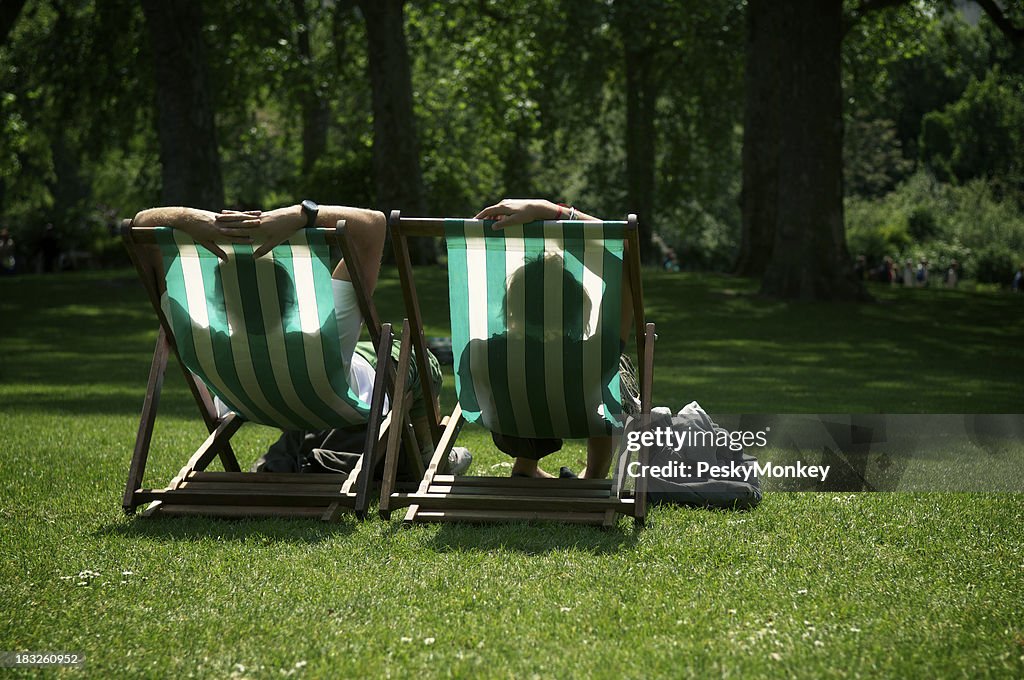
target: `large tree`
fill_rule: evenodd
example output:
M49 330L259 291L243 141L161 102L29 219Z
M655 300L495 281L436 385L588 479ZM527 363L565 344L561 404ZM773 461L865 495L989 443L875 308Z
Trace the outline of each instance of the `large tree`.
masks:
M746 50L744 133L742 153L741 234L740 250L735 268L736 273L743 276L762 277L773 252L777 216L780 129L782 108L780 89L780 51L784 36L780 14L772 3L752 0L747 9L746 26L747 45Z
M224 199L219 153L203 35L203 17L201 5L190 0L145 0L142 4L148 29L153 57L156 87L157 127L162 168L162 202L171 205L186 205L218 210L223 207Z
M762 293L783 298L811 300L839 300L865 297L862 285L853 278L843 219L842 162L843 123L840 49L845 29L866 12L905 4L910 0L862 0L844 21L842 0L795 0L785 3L751 0L748 5L748 67L743 161L743 220L742 245L736 271L744 275L762 276ZM1014 45L1019 45L1021 32L992 0L976 0Z
M841 60L842 0L792 0L775 6L779 22L788 29L784 40L777 40L778 103L785 103L785 110L776 110L778 137L775 218L772 253L762 280L762 292L768 295L791 299L812 300L854 299L865 294L854 275L846 243L843 215L842 157L843 139Z
M617 21L621 37L623 50L626 104L625 136L627 198L630 209L639 216L641 256L644 261L650 263L657 259L653 248L651 235L654 229L656 178L656 105L662 78L658 68L659 54L664 42L664 31L658 29L659 17L664 22L666 12L661 2L646 0L620 0L615 4Z
M404 0L360 0L359 5L365 19L368 44L368 69L372 87L374 144L373 150L377 206L383 210L401 209L406 215L424 215L427 211L413 104L411 69L404 27ZM413 245L411 255L414 264L429 264L437 260L431 243L421 241Z
M302 127L302 162L301 166L303 182L311 174L317 162L326 149L330 111L328 105L327 93L319 87L317 65L311 42L311 34L313 30L313 18L308 10L305 0L292 0L292 6L296 23L296 48L299 59L299 66L294 73L298 88L298 100L301 111Z

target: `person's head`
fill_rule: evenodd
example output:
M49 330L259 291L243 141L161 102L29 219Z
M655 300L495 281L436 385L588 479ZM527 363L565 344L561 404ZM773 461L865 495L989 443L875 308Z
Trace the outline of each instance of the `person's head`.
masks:
M509 332L527 333L529 329L540 329L544 327L545 311L541 300L534 300L526 297L528 280L543 287L544 291L551 291L553 286L559 290L563 305L563 311L560 317L563 325L562 332L569 337L582 339L588 330L592 303L582 284L566 270L563 258L556 254L547 254L530 260L509 276L502 308ZM515 314L518 310L510 308L509 299L525 298L526 303L523 307L524 317Z
M0 238L6 239L9 235L9 229L6 227L2 227L4 228L0 228Z

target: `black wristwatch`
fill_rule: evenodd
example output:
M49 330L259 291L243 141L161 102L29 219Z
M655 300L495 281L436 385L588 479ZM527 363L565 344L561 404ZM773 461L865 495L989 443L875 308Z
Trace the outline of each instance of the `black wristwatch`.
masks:
M301 208L307 219L305 227L310 228L316 226L319 208L318 204L311 200L306 199L301 202Z

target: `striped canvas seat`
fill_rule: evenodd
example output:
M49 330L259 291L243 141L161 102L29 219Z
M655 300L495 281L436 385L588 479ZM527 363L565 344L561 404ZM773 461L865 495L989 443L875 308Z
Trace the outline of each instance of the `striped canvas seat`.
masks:
M223 262L178 229L155 229L164 264L167 294L160 300L182 362L227 406L246 420L287 430L317 430L366 423L370 406L359 399L348 384L348 371L341 352L331 284L330 248L320 230L303 230L264 257L254 259L252 246L225 246L229 258Z
M490 221L403 217L393 210L389 223L413 343L417 357L426 353L421 310L410 257L409 238L443 236L447 241L450 314L457 401L448 416L434 406L433 453L416 491L405 493L395 490L393 447L388 449L380 503L381 517L389 518L394 508L408 508L405 522L475 522L541 520L614 526L618 515L628 515L641 524L645 516L645 482L641 477L634 490L608 479L554 479L448 474L448 464L465 422L476 422L496 434L533 439L598 437L619 432L624 419L619 374L624 296L628 293L640 372L640 417L650 413L653 366L654 325L644 321L636 215L619 222L540 222L494 230ZM421 385L426 405L435 404L436 395L429 385Z
M474 220L446 220L452 336L458 398L465 418L497 433L532 438L544 437L575 438L609 434L620 425L622 412L618 371L620 351L620 313L625 222L540 222L494 230L489 222Z
M144 515L196 515L226 517L268 516L335 520L348 510L365 519L383 440L387 439L391 477L421 478L425 470L405 412L384 414L385 399L395 402L390 376L407 373L412 352L409 342L400 341L397 368L391 358L395 337L390 323L380 323L369 292L363 287L356 250L350 246L343 220L333 228L306 228L262 258L253 258L252 246L222 245L228 256L224 262L178 230L136 225L125 219L120 233L160 324L122 504L127 514L146 504ZM255 422L287 430L317 431L359 424L365 431L352 470L308 475L305 466L299 471L243 471L234 449L233 436L245 425ZM164 488L150 488L144 479L160 403L165 371L171 358L177 362L209 434ZM337 247L347 262L356 300L376 349L377 361L369 405L361 401L349 386L334 308L330 254ZM402 378L395 383L401 407L408 400ZM217 395L232 411L222 412L213 401ZM207 469L218 458L224 471Z

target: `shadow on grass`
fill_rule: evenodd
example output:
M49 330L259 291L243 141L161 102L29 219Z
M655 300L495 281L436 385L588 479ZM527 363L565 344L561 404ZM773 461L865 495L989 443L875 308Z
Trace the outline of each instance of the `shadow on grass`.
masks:
M137 515L122 522L112 523L97 529L93 534L98 537L117 537L135 540L140 539L164 543L170 542L239 541L258 541L288 544L318 544L337 537L353 533L357 527L357 521L352 514L343 514L337 522L329 523L316 519L248 518L168 517L142 517Z
M490 553L496 550L514 551L526 555L533 555L570 550L594 555L609 554L632 549L639 539L640 530L630 521L627 526L621 522L615 526L607 529L598 527L569 525L556 523L517 522L478 524L442 524L436 535L425 546L439 553L474 551Z

